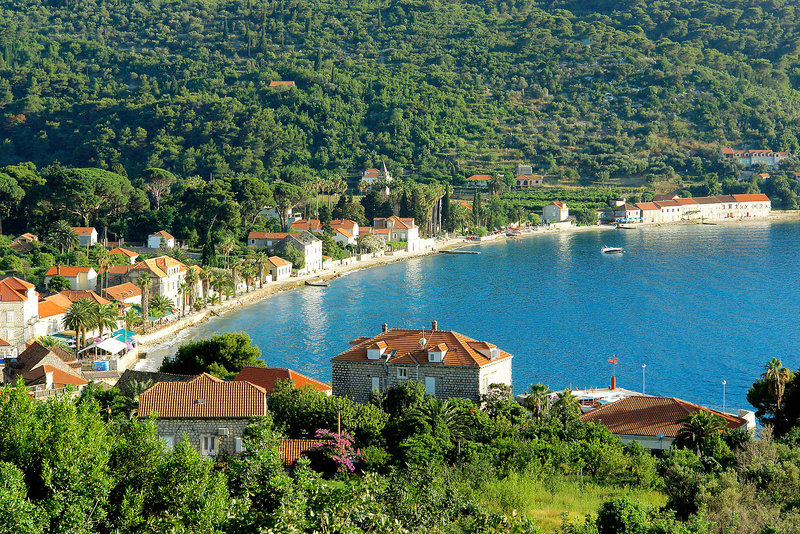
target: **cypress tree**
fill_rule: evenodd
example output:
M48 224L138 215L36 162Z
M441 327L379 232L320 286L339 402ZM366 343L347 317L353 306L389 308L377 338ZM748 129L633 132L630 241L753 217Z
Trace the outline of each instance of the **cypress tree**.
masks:
M449 232L453 231L451 219L452 219L450 201L450 194L449 187L447 187L444 197L442 198L441 215L441 223L442 227L445 231Z

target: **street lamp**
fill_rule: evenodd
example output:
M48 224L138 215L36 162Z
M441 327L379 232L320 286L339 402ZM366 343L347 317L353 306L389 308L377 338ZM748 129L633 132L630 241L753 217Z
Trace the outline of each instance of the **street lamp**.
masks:
M645 392L645 374L646 364L642 364L642 393L644 396Z
M722 381L723 389L723 395L722 412L725 413L725 396L726 380L723 379Z

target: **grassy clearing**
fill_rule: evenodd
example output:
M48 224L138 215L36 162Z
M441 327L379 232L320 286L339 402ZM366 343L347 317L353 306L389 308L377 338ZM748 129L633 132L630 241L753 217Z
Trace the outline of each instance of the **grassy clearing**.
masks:
M570 520L581 519L587 514L595 514L602 503L614 497L626 496L637 502L649 506L663 506L667 497L655 490L645 490L605 486L575 478L553 477L543 479L534 475L512 473L508 478L491 481L485 486L482 496L485 505L490 509L508 514L513 512L524 513L537 520L544 533L553 533L561 524L562 514L566 513Z

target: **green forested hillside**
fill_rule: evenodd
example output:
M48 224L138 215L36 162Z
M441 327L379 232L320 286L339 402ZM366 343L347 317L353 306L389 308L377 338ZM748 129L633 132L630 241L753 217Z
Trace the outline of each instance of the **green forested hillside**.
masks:
M634 175L657 181L736 171L716 158L720 144L798 151L799 79L797 8L789 1L536 2L510 1L219 0L1 0L0 5L0 166L23 161L109 168L120 163L133 179L146 167L166 168L182 176L245 173L269 179L294 172L348 173L385 158L392 168L414 169L423 178L455 179L479 169L497 169L524 159L551 175L600 181ZM297 89L269 89L271 80L296 80Z

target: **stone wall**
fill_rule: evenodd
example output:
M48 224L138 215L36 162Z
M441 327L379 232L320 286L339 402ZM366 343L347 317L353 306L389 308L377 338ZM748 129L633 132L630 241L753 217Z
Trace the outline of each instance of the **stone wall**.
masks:
M201 437L205 435L217 437L217 455L224 450L231 454L235 454L235 438L241 438L245 429L249 422L249 418L188 419L168 418L160 418L156 420L157 432L159 438L173 437L174 444L179 443L184 435L190 444L201 453ZM228 436L219 435L219 429L228 428Z
M491 377L490 383L506 383L511 385L511 357L482 367L450 366L431 364L402 365L398 364L387 364L383 361L367 362L358 362L336 361L332 362L332 395L337 396L346 396L362 403L368 402L373 386L373 378L378 378L381 392L407 380L416 380L424 384L427 378L433 378L435 382L435 397L442 399L455 397L468 399L479 402L482 389L481 378ZM405 369L406 377L402 379L398 374L398 369Z

